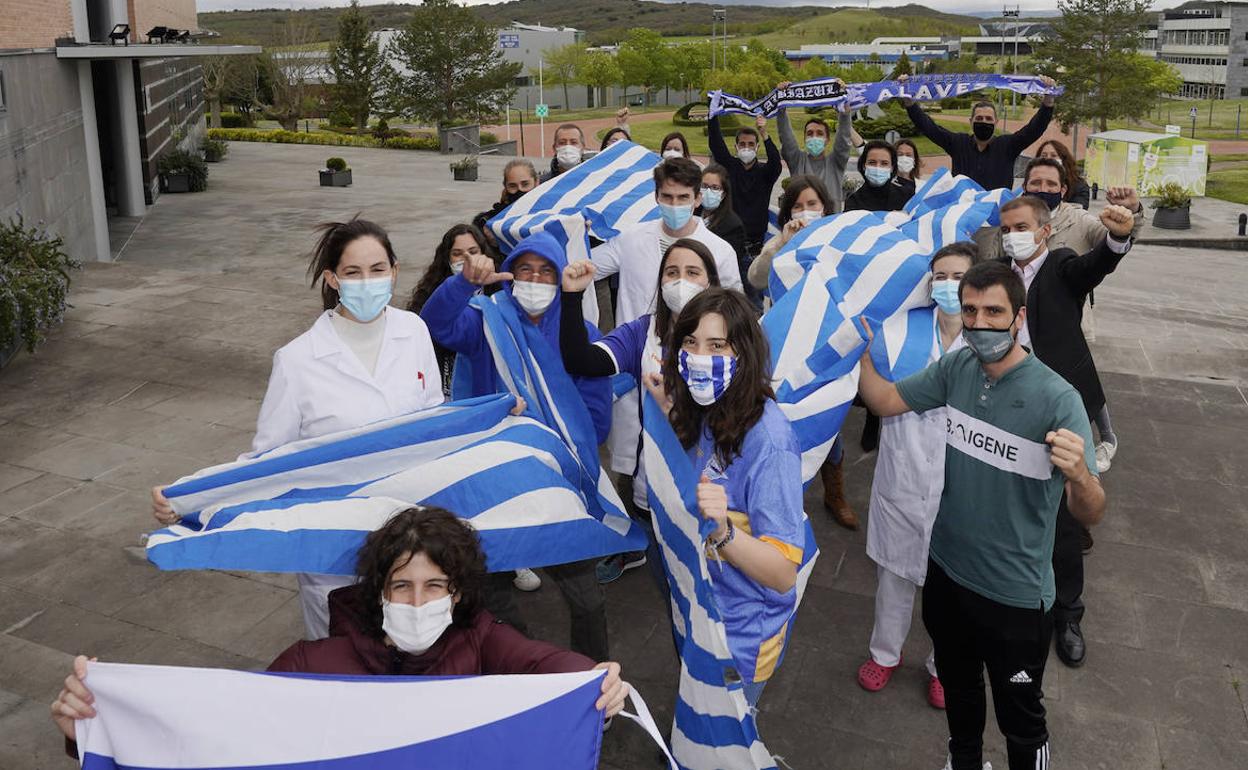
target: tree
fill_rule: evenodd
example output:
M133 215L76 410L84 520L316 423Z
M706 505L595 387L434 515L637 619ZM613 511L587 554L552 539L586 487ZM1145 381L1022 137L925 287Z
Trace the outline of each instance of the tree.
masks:
M585 47L577 44L568 45L544 50L542 57L543 65L540 72L537 68L530 68L530 75L536 79L540 77L547 83L562 87L564 98L563 107L570 110L569 85L579 82L577 75L580 62L586 55Z
M221 128L221 104L229 83L232 66L231 57L225 56L211 56L203 59L204 98L208 102L210 111L209 128Z
M368 21L358 4L358 0L352 0L351 5L338 17L338 35L329 54L329 68L334 77L335 82L331 90L336 108L345 110L351 116L358 131L365 129L373 105L379 79L384 63L377 40L371 34Z
M391 65L385 77L386 100L391 110L397 114L443 124L468 116L478 117L496 113L507 105L515 91L514 81L523 65L505 61L498 45L496 30L483 21L469 8L457 5L451 0L425 0L412 14L407 24L392 40L386 51Z
M588 87L596 90L598 103L605 101L605 89L621 83L624 78L614 56L602 51L593 51L585 54L578 63L576 80Z
M1041 62L1039 71L1055 78L1067 91L1057 103L1056 116L1064 127L1086 121L1095 123L1103 132L1111 119L1143 117L1160 96L1177 91L1182 81L1169 65L1143 56L1138 53L1151 2L1147 0L1058 0L1061 16L1052 23L1052 32L1034 49Z
M707 72L706 87L711 90L718 89L746 98L752 99L762 97L774 88L778 82L794 78L809 79L803 72L795 76L783 55L760 46L755 46L756 41L751 41L746 50L730 49L727 68Z
M650 102L651 90L670 82L671 56L659 32L645 28L634 28L629 30L624 41L620 46L617 62L621 70L623 86L636 85L643 88L646 107Z
M912 64L906 52L902 51L888 79L895 79L901 74L910 75L914 74Z
M310 25L291 14L278 34L278 45L264 53L264 63L271 89L270 113L287 131L297 130L298 119L315 109L317 102L313 92L321 64L313 45L315 41L315 31Z
M686 92L685 98L689 99L689 92L693 90L702 90L710 59L710 45L706 43L686 43L668 48L671 59L670 73L672 80L670 84Z

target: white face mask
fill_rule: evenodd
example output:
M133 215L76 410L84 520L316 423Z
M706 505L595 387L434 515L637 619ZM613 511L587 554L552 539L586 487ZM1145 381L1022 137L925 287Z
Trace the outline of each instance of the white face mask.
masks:
M663 284L661 288L662 299L672 313L679 314L688 301L706 288L681 278Z
M898 156L897 161L897 168L899 172L906 173L912 172L915 166L915 161L913 157L907 156Z
M548 284L531 281L514 281L512 287L512 296L527 314L534 316L544 313L553 302L556 296L557 288L554 284Z
M823 212L816 210L805 210L796 214L795 214L793 218L798 219L804 222L808 225L824 217Z
M662 152L662 157L666 159L683 157L683 153L679 150L673 149L669 149Z
M461 260L460 262L451 262L451 271L453 275L460 275L463 271L466 264L466 260Z
M754 162L757 157L757 152L755 149L747 148L740 148L738 151L738 159L744 164L748 165Z
M383 599L383 630L396 647L406 653L417 655L424 653L435 643L452 623L453 597L449 595L440 599L428 602L418 607L402 603L393 603Z
M1035 241L1035 232L1010 232L1002 235L1003 248L1007 256L1016 261L1024 261L1029 259L1036 251L1039 244Z
M573 145L564 145L557 148L556 153L557 163L564 168L570 168L580 163L582 159L582 152L581 148Z

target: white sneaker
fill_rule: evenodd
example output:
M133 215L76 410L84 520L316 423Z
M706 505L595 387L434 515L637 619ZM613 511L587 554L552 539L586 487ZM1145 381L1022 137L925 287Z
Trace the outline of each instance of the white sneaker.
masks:
M1116 454L1118 446L1116 439L1114 442L1103 441L1097 444L1095 448L1095 453L1096 465L1098 473L1104 473L1111 468L1112 460Z
M952 764L951 755L947 755L947 760L943 770L952 770ZM991 762L984 762L981 770L992 770Z
M517 569L513 581L513 585L519 590L529 592L538 590L541 586L541 579L535 572L530 569Z

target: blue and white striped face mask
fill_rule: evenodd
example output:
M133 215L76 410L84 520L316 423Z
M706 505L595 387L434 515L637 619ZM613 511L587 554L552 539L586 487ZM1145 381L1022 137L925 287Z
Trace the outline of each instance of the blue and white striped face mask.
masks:
M696 354L681 350L678 358L680 375L686 383L695 402L704 407L712 404L720 398L728 388L738 365L735 356Z

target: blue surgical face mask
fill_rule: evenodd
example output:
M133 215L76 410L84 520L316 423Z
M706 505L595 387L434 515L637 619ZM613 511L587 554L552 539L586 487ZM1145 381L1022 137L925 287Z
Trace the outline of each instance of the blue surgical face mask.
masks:
M806 137L805 144L807 152L812 155L818 155L822 153L826 146L826 140L821 137L813 137Z
M891 178L892 174L890 169L873 166L866 166L864 172L864 176L867 183L873 186L878 187L887 183Z
M693 213L693 207L690 205L673 205L658 203L663 223L671 230L678 230L684 227L689 221Z
M702 406L709 406L719 399L729 387L737 366L736 357L728 355L714 355L696 354L681 350L678 357L678 366L680 375L687 385L691 395L695 402Z
M393 277L388 275L383 277L364 279L339 279L339 302L358 321L367 323L375 319L387 305L393 293Z
M955 279L946 279L942 280L933 280L931 284L931 296L941 310L946 313L955 315L960 313L959 281Z
M704 187L701 189L702 203L702 207L707 210L715 210L721 205L723 198L723 191Z

